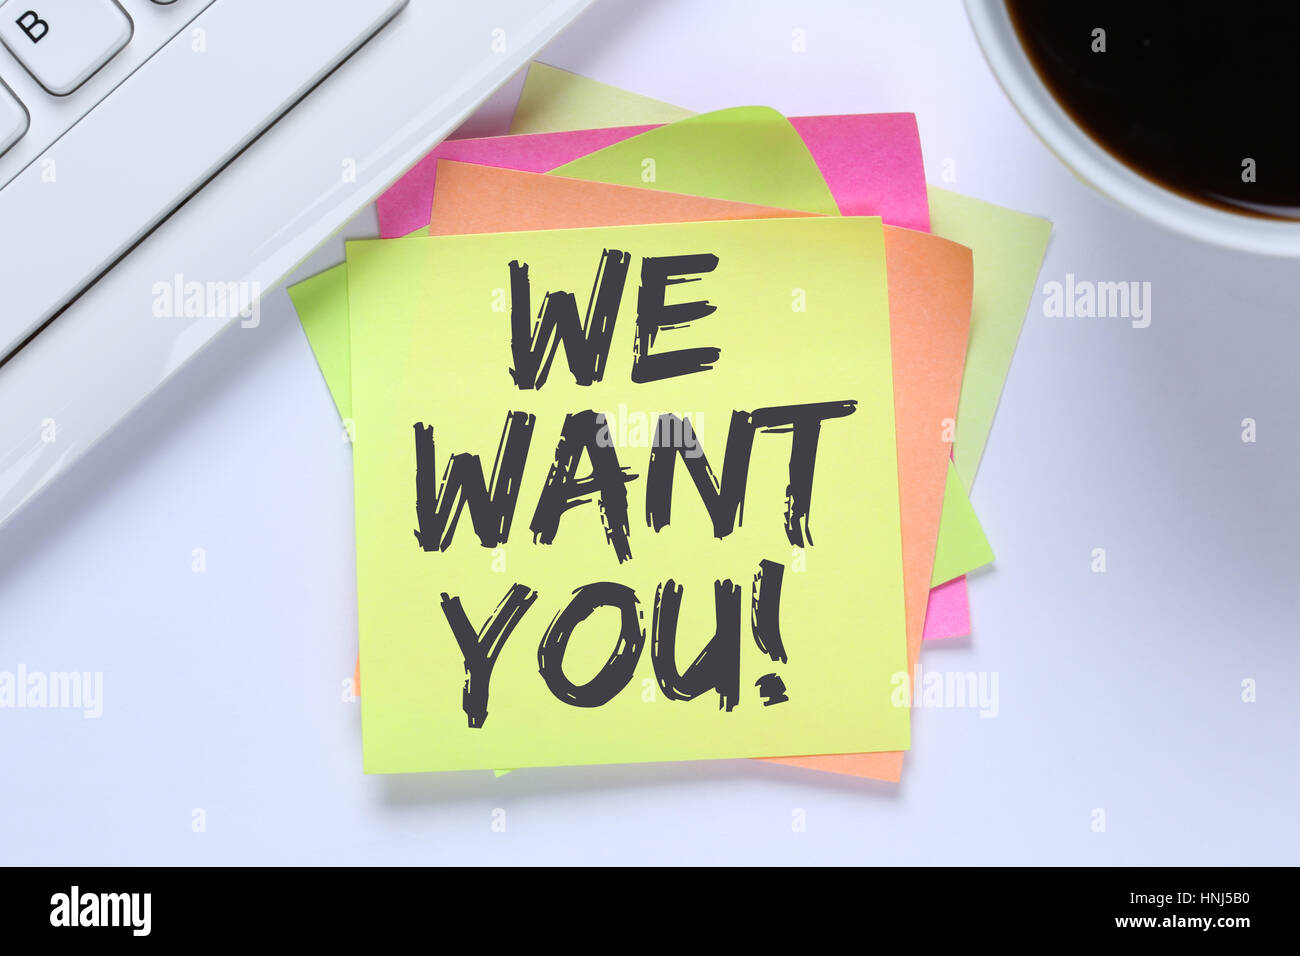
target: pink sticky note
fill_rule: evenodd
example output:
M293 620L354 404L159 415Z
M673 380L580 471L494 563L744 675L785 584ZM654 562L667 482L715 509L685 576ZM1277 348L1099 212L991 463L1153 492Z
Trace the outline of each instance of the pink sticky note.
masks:
M968 636L971 632L968 593L966 578L962 576L945 583L931 590L923 632L923 640L927 640Z
M914 115L906 113L797 117L790 121L805 142L843 215L880 215L886 223L929 232L929 216L921 148ZM429 224L438 159L445 159L530 172L544 172L654 128L654 124L611 128L445 141L434 149L379 198L377 205L381 238L402 237ZM931 590L924 639L961 636L971 633L966 579L959 578Z
M929 232L929 217L921 149L914 115L906 113L800 117L790 119L819 167L841 212L846 215L879 215L888 224ZM447 141L433 150L380 197L377 203L381 237L388 239L405 235L428 224L439 158L530 172L547 172L573 160L656 127L647 125Z
M843 215L880 215L885 223L926 232L930 231L928 204L925 191L922 153L914 115L908 113L796 117L790 120L814 158Z

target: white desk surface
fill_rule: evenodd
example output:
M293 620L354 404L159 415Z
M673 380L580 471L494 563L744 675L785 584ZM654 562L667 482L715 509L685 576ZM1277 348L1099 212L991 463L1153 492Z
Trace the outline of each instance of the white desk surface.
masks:
M999 716L986 720L973 710L917 710L903 784L893 786L744 761L531 770L496 779L488 772L382 778L361 775L358 706L340 700L356 647L350 454L308 345L281 289L268 299L260 328L229 333L8 527L0 544L0 671L102 671L103 717L87 720L76 710L0 709L0 862L37 864L590 862L595 863L1296 863L1300 828L1294 809L1300 717L1300 509L1297 505L1300 324L1297 263L1226 252L1166 234L1078 184L1022 124L986 68L958 3L601 1L547 51L549 63L697 110L762 102L790 114L915 111L932 182L1053 219L1057 227L1040 283L1065 277L1152 282L1153 323L1139 330L1122 320L1048 319L1035 298L972 498L1000 557L994 570L971 579L974 637L925 648L923 668L998 674ZM478 132L502 132L518 79L471 122ZM1093 548L1106 548L1108 573L1091 573ZM1241 442L1241 420L1256 419L1258 442ZM207 573L191 571L193 548L206 550ZM793 29L806 30L807 53L791 52ZM1257 702L1241 701L1242 680L1256 681ZM945 159L955 160L956 182L941 183ZM506 810L506 832L492 831L495 809ZM1093 832L1094 809L1106 811L1106 832Z

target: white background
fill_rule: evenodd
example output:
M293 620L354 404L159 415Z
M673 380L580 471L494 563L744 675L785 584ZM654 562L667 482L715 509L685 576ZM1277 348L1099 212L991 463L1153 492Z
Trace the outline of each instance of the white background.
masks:
M1300 266L1213 249L1163 232L1079 185L1022 124L987 70L957 2L811 3L602 0L547 51L547 62L696 110L765 103L789 114L915 111L932 182L1055 220L1056 230L1041 280L1151 281L1153 322L1139 331L1123 320L1046 319L1035 296L973 496L999 560L971 581L974 636L924 649L925 669L997 673L1000 712L917 710L903 784L894 786L745 761L529 770L495 780L489 772L366 778L360 771L359 705L340 699L356 652L350 453L312 354L282 291L268 297L261 328L228 333L0 535L0 671L103 671L103 718L56 710L0 710L0 862L41 864L576 862L639 863L1296 863L1300 832L1294 808L1300 711L1297 454ZM517 79L470 124L476 132L501 132L520 85ZM1108 573L1091 573L1091 552L1106 548ZM1244 417L1258 421L1258 442L1240 441ZM206 550L207 573L192 573L193 549ZM793 29L806 30L807 53L791 51ZM1240 700L1245 678L1257 681L1257 703ZM506 810L506 832L491 831L494 808ZM943 160L955 160L956 182L942 183ZM1106 832L1092 831L1095 808L1106 811ZM205 811L206 832L192 831L193 810Z

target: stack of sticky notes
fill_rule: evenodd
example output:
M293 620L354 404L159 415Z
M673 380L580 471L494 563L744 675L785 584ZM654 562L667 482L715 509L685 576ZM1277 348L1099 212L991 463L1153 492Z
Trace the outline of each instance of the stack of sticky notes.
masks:
M353 445L363 752L369 773L748 757L897 781L908 744L912 682L924 642L971 632L965 575L994 558L968 497L1050 233L1049 222L925 185L917 127L912 114L785 117L768 108L746 107L698 115L534 63L509 136L445 141L378 199L380 239L348 242L346 262L289 289Z

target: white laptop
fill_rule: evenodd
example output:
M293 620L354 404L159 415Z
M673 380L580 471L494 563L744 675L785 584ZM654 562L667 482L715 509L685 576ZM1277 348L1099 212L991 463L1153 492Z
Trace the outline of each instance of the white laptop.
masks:
M592 1L588 0L17 0L0 0L0 525L74 462L219 332L256 314L256 301L425 153ZM158 290L197 288L209 290L201 314Z

